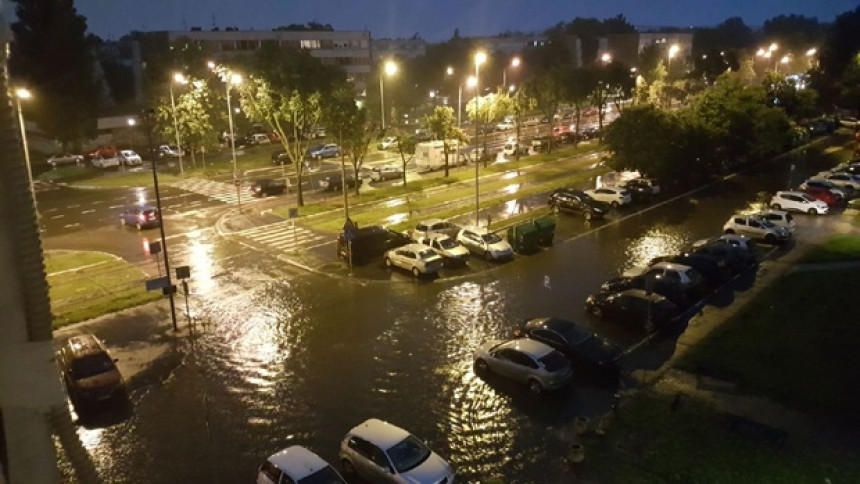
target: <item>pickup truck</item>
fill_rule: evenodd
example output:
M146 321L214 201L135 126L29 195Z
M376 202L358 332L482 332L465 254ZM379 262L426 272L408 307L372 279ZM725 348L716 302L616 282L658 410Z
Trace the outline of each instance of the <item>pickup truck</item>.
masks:
M286 186L285 180L261 179L256 181L250 186L250 190L254 196L261 197L265 197L271 195L276 195L284 193Z

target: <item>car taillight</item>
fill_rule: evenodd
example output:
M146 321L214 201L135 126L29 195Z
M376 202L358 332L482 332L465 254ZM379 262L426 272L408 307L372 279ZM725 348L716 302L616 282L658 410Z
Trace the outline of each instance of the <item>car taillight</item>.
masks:
M522 334L521 330L517 329L513 331L514 337L518 337L522 336Z

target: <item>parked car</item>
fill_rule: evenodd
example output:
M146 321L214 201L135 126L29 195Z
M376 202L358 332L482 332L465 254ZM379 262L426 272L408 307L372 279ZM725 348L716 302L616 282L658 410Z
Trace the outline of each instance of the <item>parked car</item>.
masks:
M119 150L118 156L125 165L142 165L142 159L139 154L132 150Z
M483 345L476 351L474 365L475 373L479 375L485 375L490 371L527 385L531 392L538 394L546 390L561 388L569 383L573 375L570 363L563 354L548 345L536 340L525 338L517 338L509 341L491 341Z
M322 177L318 182L321 189L327 191L333 191L342 190L344 186L343 178L341 173L336 173ZM356 184L360 185L362 181L359 177L358 180L353 172L346 172L346 188L354 188Z
M115 146L101 146L87 153L87 158L91 158L90 159L98 157L105 158L111 158L116 156L118 151Z
M437 274L442 268L444 263L441 256L424 244L414 243L392 249L385 253L384 260L386 267L399 267L408 271L415 277L431 274Z
M163 144L157 147L155 152L155 156L162 159L167 158L177 158L185 155L184 150L174 145Z
M123 210L120 214L120 223L124 226L133 226L140 230L149 227L156 227L160 225L161 221L157 208L149 205L143 205L141 206L129 207Z
M460 230L457 236L457 241L461 243L472 252L482 256L489 260L500 260L513 258L513 250L509 243L497 234L488 230L486 227L469 226Z
M552 139L552 137L545 135L539 135L532 138L531 143L532 149L535 151L543 151L547 150Z
M314 159L331 158L335 157L340 156L340 149L338 145L333 143L318 145L312 147L307 150L307 157Z
M86 333L70 337L63 344L57 354L57 360L68 395L77 410L80 405L96 403L117 398L125 397L126 393L125 381L116 365L117 360L111 357L108 351L101 341L93 334Z
M652 195L656 195L660 193L661 189L660 185L653 179L645 178L636 178L626 181L622 186L628 190L630 190L634 187L639 187L644 188L650 190Z
M613 187L603 187L599 188L586 190L583 192L595 200L611 205L614 209L622 205L626 205L632 202L632 198L628 192L625 189Z
M432 451L419 439L405 430L382 420L372 418L360 424L349 431L341 442L339 455L344 473L348 476L357 476L372 483L433 484L454 482L455 475L450 465L438 455Z
M593 199L582 191L564 188L553 191L548 199L548 203L553 213L559 213L562 211L568 211L581 213L586 220L590 220L594 218L603 218L608 211L608 206Z
M807 194L802 192L784 191L778 191L769 203L770 207L778 210L782 209L803 212L811 214L824 214L828 213L829 209L828 205L824 202L816 199Z
M72 164L79 165L83 164L84 160L85 159L83 155L69 154L57 154L50 156L47 160L48 165L54 168L61 165L65 165Z
M754 239L761 240L769 244L774 244L789 241L791 234L789 229L784 227L780 227L761 217L753 215L743 215L735 214L724 224L723 229L726 234L738 234L747 236Z
M593 333L586 328L572 321L554 317L532 318L523 322L514 332L515 337L524 337L539 341L554 348L566 356L571 362L573 366L603 377L617 378L619 374L618 359L621 354L620 349L607 340Z
M586 310L597 317L641 327L650 332L660 330L674 321L681 313L680 309L673 303L666 298L655 293L649 294L645 291L640 289L631 289L616 293L599 293L590 295L586 300Z
M425 236L419 236L416 241L428 247L444 259L445 265L456 264L465 265L470 257L470 251L455 239L443 233L431 233Z
M350 234L343 233L338 236L336 252L339 258L346 261L350 260L350 251L352 264L364 264L383 256L385 252L391 249L405 245L411 242L408 236L385 228L381 226L368 226L354 229Z
M387 164L389 165L376 166L369 169L371 181L376 182L397 179L402 179L403 175L403 170L402 166L395 164Z
M415 241L418 241L418 238L427 236L436 233L442 233L455 238L461 229L461 227L451 222L436 218L419 221L414 229L409 230L410 237Z
M259 466L256 484L346 484L346 482L335 469L313 452L299 445L293 445L270 456Z
M659 262L646 267L634 268L625 272L623 276L632 277L640 275L653 278L658 277L664 278L678 283L689 294L697 294L701 292L704 283L704 279L701 274L690 266L665 262Z
M528 155L528 146L519 144L515 139L508 139L503 146L503 154L506 156L516 156L518 152L521 156Z
M802 191L818 200L822 201L831 207L842 203L844 199L842 195L836 193L829 189L816 186L808 186Z
M624 276L611 279L603 283L600 287L600 292L607 293L616 293L630 289L640 289L658 294L665 297L681 308L686 308L692 306L696 301L696 297L691 297L689 289L678 280L659 275L647 275L646 274L630 277Z
M285 149L279 149L272 152L271 156L271 160L273 164L291 164L292 160Z
M756 215L780 227L783 227L787 229L792 233L795 229L796 224L793 217L790 213L780 210L766 209L754 215Z
M121 162L119 156L113 155L115 156L109 157L96 156L91 159L91 164L98 168L107 168L116 167L120 166Z
M390 149L397 148L399 141L398 137L393 136L389 136L384 138L378 143L377 148L381 150L386 150Z
M655 264L661 262L667 262L689 266L697 270L703 277L708 285L713 288L718 287L730 279L732 274L730 269L724 259L714 255L702 254L691 252L683 252L676 255L663 256L652 259L649 264Z
M841 201L847 199L850 195L848 190L842 187L839 187L832 183L832 182L820 179L810 179L805 181L799 186L799 190L806 191L811 188L820 188L828 191L836 197L837 201Z
M255 181L250 185L249 189L253 195L262 198L271 195L283 194L286 189L286 184L284 180L264 179L260 179Z
M755 257L747 251L730 245L723 242L718 242L706 240L694 243L686 252L708 255L718 258L724 262L731 274L736 275L756 266L757 263Z
M848 190L849 194L853 194L856 190L860 190L860 177L858 177L849 173L830 173L828 172L815 177L828 181L841 188Z
M496 131L505 131L513 129L517 128L516 127L516 122L512 120L505 120L501 122L499 122L496 126Z
M253 133L246 137L246 143L252 145L271 144L272 141L268 135L264 133Z

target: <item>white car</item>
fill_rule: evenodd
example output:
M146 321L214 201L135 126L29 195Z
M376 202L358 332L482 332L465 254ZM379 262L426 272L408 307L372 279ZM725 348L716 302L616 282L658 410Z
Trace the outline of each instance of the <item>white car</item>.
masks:
M617 208L617 207L631 203L632 199L629 193L624 189L613 187L602 187L594 189L585 190L585 193L594 199L609 204L613 207Z
M520 155L528 155L528 146L519 144L515 139L509 139L503 146L503 154L506 156L515 156L518 151Z
M509 243L495 233L490 231L485 227L470 226L462 229L457 235L456 239L471 251L486 258L488 260L496 260L509 259L513 257L513 250Z
M829 207L825 202L818 200L803 192L783 191L778 191L770 201L769 206L774 209L778 210L782 209L803 212L811 214L825 214L829 212Z
M860 189L860 177L858 177L849 173L830 173L826 174L820 174L819 177L832 183L838 187L841 187L847 189L852 192Z
M338 472L316 454L301 446L296 445L287 448L267 458L259 468L256 484L281 484L290 483L301 484L305 483L324 484L346 484Z
M446 264L450 262L466 264L470 256L470 251L455 239L443 233L431 233L426 236L419 237L417 242L430 247L433 251L444 259Z
M421 275L434 274L438 273L443 267L443 258L429 247L423 244L414 243L386 251L384 258L385 267L399 267L411 272L413 276L418 277Z
M795 229L796 225L793 216L788 212L780 210L767 209L755 214L758 216L765 219L778 226L786 228L792 233Z
M734 215L724 224L723 229L726 234L737 234L747 236L751 238L762 240L769 244L773 244L786 241L790 238L791 232L786 228L780 227L761 217L748 215Z
M142 164L142 160L140 156L135 151L131 150L122 150L118 152L118 156L124 164L129 165L138 165Z
M499 131L503 131L510 130L516 128L516 122L511 120L504 120L496 125L496 130Z
M372 167L369 169L371 181L376 182L394 179L401 179L403 175L403 167L395 164L391 164L389 165L385 165Z
M659 262L648 267L644 267L634 268L624 272L624 277L634 277L638 276L655 277L659 276L668 280L676 281L687 289L693 289L699 287L704 281L703 276L697 271L690 266L666 262Z
M60 165L71 164L77 165L81 165L84 161L84 155L68 154L56 154L48 158L47 162L50 166L55 168Z
M92 165L98 168L102 168L117 167L121 164L119 156L107 157L95 156L91 161Z
M382 139L378 145L378 149L385 150L398 147L399 142L398 138L394 136L389 136Z
M460 231L460 227L453 223L440 219L434 218L420 221L415 228L410 230L409 233L412 240L417 242L419 238L427 236L434 233L443 233L452 237L456 237L457 233Z
M486 374L488 370L526 384L532 392L538 394L548 389L556 389L564 386L569 383L572 377L572 371L570 363L565 356L547 344L528 338L518 338L506 342L498 341L491 341L481 346L476 352L474 366L475 372L479 375Z
M339 455L344 472L348 475L356 475L372 483L426 484L453 483L455 475L450 465L437 454L430 450L422 441L405 430L381 420L373 418L367 420L350 430L341 442Z

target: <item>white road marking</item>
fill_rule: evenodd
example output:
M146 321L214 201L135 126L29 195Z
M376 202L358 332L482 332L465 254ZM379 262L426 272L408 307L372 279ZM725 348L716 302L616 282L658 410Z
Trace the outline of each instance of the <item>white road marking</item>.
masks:
M51 217L51 219L55 219L64 218L64 215L60 214L62 215L56 215Z
M78 223L73 223L75 224L70 224L64 225L64 228L71 228L80 226L80 224Z
M108 207L110 209L122 208L125 205L116 205Z
M95 209L89 209L91 210L86 210L81 212L81 214L84 214L91 213L95 212Z
M70 205L66 207L68 208L76 208L80 207L80 204L74 204L76 205Z

